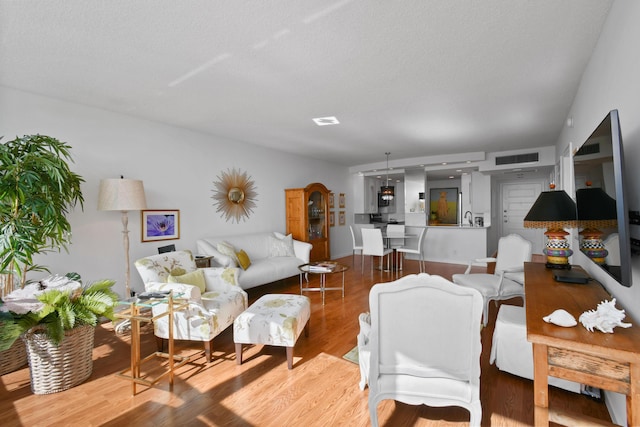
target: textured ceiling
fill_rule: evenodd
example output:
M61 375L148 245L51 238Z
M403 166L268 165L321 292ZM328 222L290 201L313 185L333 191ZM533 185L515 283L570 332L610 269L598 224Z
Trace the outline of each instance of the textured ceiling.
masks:
M94 0L0 1L0 85L196 130L227 140L246 142L350 166L382 161L389 150L395 159L476 151L497 151L555 144L611 3L603 0L447 0L391 1L340 0L336 1ZM317 126L311 118L337 116L338 126Z

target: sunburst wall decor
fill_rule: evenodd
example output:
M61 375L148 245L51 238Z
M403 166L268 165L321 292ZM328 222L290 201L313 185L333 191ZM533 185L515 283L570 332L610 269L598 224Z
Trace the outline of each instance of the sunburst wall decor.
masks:
M227 222L231 219L238 223L242 220L246 220L253 211L256 206L255 199L257 195L254 183L246 173L235 169L223 171L214 183L213 197L214 203L217 207L216 212L222 212L222 216Z

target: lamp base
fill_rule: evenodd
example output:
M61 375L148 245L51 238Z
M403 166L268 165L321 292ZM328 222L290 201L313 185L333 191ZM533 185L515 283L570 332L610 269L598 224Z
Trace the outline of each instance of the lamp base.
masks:
M556 264L548 262L544 265L549 269L564 269L569 270L572 268L571 264Z
M571 269L571 265L569 262L569 257L574 253L569 247L569 243L564 236L570 234L561 229L550 229L544 233L547 237L547 245L543 252L546 256L546 267L554 269Z

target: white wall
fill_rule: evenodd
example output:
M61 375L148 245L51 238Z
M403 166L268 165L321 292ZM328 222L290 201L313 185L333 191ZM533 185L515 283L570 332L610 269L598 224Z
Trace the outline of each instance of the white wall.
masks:
M560 156L571 142L576 146L582 143L597 126L610 110L619 109L620 120L626 164L626 189L629 210L640 210L640 115L640 59L637 43L640 38L640 2L632 0L615 0L604 27L596 48L585 71L577 94L568 116L573 118L574 128L565 127L557 144L557 152ZM619 285L590 263L585 262L584 257L574 256L574 262L583 261L590 274L603 283L611 293L632 317L636 327L640 319L640 257L633 257L632 262L632 288L626 288ZM625 424L626 414L624 398L607 392L607 403L615 423ZM640 239L638 226L632 226L632 236Z
M48 266L55 273L78 272L88 281L104 278L117 280L115 290L124 296L125 266L120 212L97 211L97 190L101 179L123 177L144 180L148 209L180 209L180 240L141 243L140 212L129 212L131 276L132 289L142 291L142 284L133 265L134 260L157 252L158 246L175 242L177 248L195 250L195 240L202 236L239 234L271 230L285 231L285 212L284 189L305 186L313 182L321 182L336 194L347 193L347 211L354 211L349 203L352 197L347 168L235 141L224 141L208 135L145 120L0 87L0 133L5 141L22 135L39 133L55 137L70 144L75 163L71 168L85 179L82 189L85 200L84 211L78 208L69 216L74 237L68 253L51 253L37 258L36 262ZM225 221L216 210L212 197L213 183L222 171L233 168L248 172L257 188L257 206L250 218L239 224ZM331 227L331 252L334 258L351 254L351 238L347 227L353 215L348 213L346 226Z

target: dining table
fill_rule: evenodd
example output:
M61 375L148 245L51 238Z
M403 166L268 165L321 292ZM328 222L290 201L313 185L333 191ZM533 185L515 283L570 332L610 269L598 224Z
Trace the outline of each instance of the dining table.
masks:
M391 270L397 271L401 271L400 263L398 262L397 257L398 256L397 249L400 246L395 246L395 247L391 245L391 240L394 239L402 240L403 242L402 247L406 243L406 239L412 238L416 238L419 236L417 234L409 233L387 233L382 233L383 240L385 243L385 247L393 249L391 268Z

